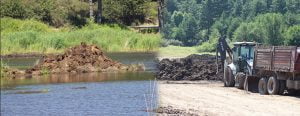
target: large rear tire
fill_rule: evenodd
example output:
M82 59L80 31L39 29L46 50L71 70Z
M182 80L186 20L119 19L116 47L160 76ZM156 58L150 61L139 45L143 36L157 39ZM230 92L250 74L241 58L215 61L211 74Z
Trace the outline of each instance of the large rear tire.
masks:
M230 67L226 67L224 75L224 80L223 78L224 84L224 86L227 87L234 87L235 83L235 82L234 78L233 73Z
M244 87L243 87L245 91L249 91L248 80L249 77L246 76L244 83Z
M246 75L242 73L238 73L236 76L236 77L238 84L237 88L240 89L244 89L245 82L246 78Z
M258 90L261 95L267 95L268 93L267 89L267 85L268 79L266 78L261 78L259 81L258 86Z
M272 95L278 95L279 93L279 82L276 77L273 76L268 79L267 88L269 94Z

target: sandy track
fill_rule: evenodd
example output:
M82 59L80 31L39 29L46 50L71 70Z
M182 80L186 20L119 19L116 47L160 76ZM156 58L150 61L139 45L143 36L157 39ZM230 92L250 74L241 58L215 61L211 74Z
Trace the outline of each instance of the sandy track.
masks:
M224 88L222 82L218 82L198 81L199 82L180 81L174 82L160 81L158 85L159 99L159 104L161 107L172 106L173 108L186 110L186 111L194 114L205 115L237 115L239 116L244 115L248 116L249 115L254 116L252 115L262 116L260 115L280 116L284 115L293 116L300 116L300 97L289 96L267 95L260 95L257 93L251 93L235 88Z

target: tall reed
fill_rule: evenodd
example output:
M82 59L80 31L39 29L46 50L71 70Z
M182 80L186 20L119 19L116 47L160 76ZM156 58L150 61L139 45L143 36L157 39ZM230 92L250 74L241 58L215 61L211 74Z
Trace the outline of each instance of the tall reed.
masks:
M127 52L144 51L154 51L158 50L161 38L159 34L144 34L136 32L126 28L123 28L117 25L100 25L91 23L79 29L66 28L62 29L58 29L54 28L33 20L21 20L5 18L1 18L1 46L2 54L21 53L28 53L32 52L45 53L57 53L61 52L67 48L80 44L81 42L85 42L89 44L95 44L99 46L104 50L110 52L118 52L123 51ZM2 27L2 20L4 20L7 24Z

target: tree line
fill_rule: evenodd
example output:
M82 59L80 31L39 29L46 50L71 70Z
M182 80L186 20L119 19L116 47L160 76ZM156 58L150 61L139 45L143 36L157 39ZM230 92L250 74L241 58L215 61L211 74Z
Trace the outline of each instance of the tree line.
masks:
M95 22L110 23L115 23L127 25L140 24L145 22L146 18L155 15L154 11L151 12L151 2L156 2L156 0L0 0L1 4L0 13L1 18L6 17L10 17L20 19L35 19L39 20L56 27L64 26L69 25L82 26L86 24L90 18L90 14L95 21ZM97 4L101 2L103 4Z
M188 46L199 45L205 51L213 51L218 38L221 36L226 36L229 41L254 41L269 45L300 45L300 0L160 0L163 2L162 9L162 16L163 20L162 27L162 33L164 38L170 40L176 40L181 41L183 45Z

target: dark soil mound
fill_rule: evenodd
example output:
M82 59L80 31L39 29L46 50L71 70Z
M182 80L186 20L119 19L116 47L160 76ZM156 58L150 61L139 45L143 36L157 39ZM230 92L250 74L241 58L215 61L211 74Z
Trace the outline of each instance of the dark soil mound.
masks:
M63 54L59 55L54 55L46 56L42 62L38 65L33 68L26 71L28 73L34 74L49 73L56 73L75 72L83 73L88 72L93 72L117 70L131 70L131 67L124 65L109 58L105 56L102 50L98 47L94 45L87 45L83 42L82 44L69 49Z
M218 71L220 71L217 75L217 65L215 60L215 56L211 55L191 55L185 58L171 60L169 59L164 59L160 61L158 66L159 70L158 74L157 75L157 79L164 80L222 80L223 76L221 70ZM219 67L221 67L221 63L218 63Z
M156 110L157 116L163 116L167 115L178 116L199 116L198 114L194 113L192 113L196 111L191 109L187 110L176 109L171 106L167 106L169 107L160 107Z

